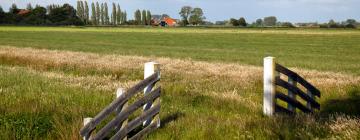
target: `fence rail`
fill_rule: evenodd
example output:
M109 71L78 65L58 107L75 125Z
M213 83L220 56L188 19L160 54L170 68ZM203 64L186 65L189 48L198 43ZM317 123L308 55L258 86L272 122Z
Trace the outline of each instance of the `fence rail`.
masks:
M160 103L159 99L161 91L161 87L159 86L153 90L154 85L160 80L160 71L159 64L153 62L145 63L144 79L126 91L125 92L120 88L117 92L117 98L109 105L93 118L86 118L84 121L84 127L80 131L80 135L82 135L84 139L91 139L98 140L106 138L111 132L115 131L115 135L110 138L113 139L122 139L127 138L127 134L143 123L143 129L136 134L130 139L136 139L140 138L152 130L158 128L160 125L160 119L158 115L160 111ZM113 113L114 111L116 114L116 116L96 133L92 135L93 130L95 130L98 125ZM144 89L144 97L140 98L130 105L128 105L128 100L136 94ZM143 113L132 120L128 123L128 117L138 109L142 107L143 105Z
M289 77L303 86L308 90L314 95L318 97L320 97L320 91L318 89L308 82L303 78L296 73L279 64L275 63L276 64L275 66L275 70Z
M316 101L316 97L320 98L321 95L319 90L314 86L307 81L296 73L279 64L275 63L275 58L271 57L265 57L264 60L264 99L263 108L264 114L270 116L277 112L284 112L290 114L294 114L298 111L295 109L297 109L305 113L312 113L315 109L320 110L320 104ZM283 101L287 103L287 107L283 107L277 103L277 99ZM287 90L287 94L280 92L277 87L281 87ZM283 80L279 75L282 74L286 76L288 81ZM302 85L307 91L304 91L298 87L298 84ZM299 97L307 104L305 105L296 98Z

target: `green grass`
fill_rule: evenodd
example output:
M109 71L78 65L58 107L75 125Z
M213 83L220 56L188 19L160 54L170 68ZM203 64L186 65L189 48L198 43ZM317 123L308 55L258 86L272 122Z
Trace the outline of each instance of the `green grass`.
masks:
M0 27L0 46L28 47L55 50L66 50L98 53L104 55L112 54L165 57L206 61L211 62L246 64L260 66L264 56L271 55L276 56L283 65L323 71L340 72L351 75L359 75L360 61L360 30L295 30L221 29L165 28L63 28L45 27ZM161 128L149 135L147 139L275 139L354 138L360 138L359 120L360 112L358 108L360 93L360 83L352 83L347 85L321 88L322 94L321 102L322 110L314 115L299 115L294 118L285 115L281 115L270 118L262 115L262 80L260 76L252 80L249 87L245 87L223 76L191 75L172 73L163 71L160 83L162 87L161 104ZM142 69L135 69L131 68L115 70L104 68L95 69L91 67L84 67L68 64L57 65L53 64L41 64L30 59L26 60L22 58L0 57L0 139L80 139L79 132L84 117L93 117L114 99L115 88L105 90L100 88L96 79L87 80L83 77L95 77L106 80L108 75L115 75L109 79L116 81L138 80L142 78ZM210 94L223 94L232 91L239 97L235 99L219 98ZM48 73L63 75L63 78L48 76ZM77 83L89 83L86 87ZM335 132L333 127L339 127ZM73 80L80 77L79 81Z
M280 62L288 66L320 70L349 73L360 75L360 62L360 44L360 31L356 30L299 30L293 29L265 30L253 29L255 30L243 29L194 29L182 28L178 29L146 28L71 28L25 27L0 27L0 45L8 45L20 47L29 47L51 49L90 52L105 54L135 55L148 56L159 56L175 58L190 58L196 60L224 62L233 62L243 64L258 65L262 65L262 59L266 56L272 56L277 57Z

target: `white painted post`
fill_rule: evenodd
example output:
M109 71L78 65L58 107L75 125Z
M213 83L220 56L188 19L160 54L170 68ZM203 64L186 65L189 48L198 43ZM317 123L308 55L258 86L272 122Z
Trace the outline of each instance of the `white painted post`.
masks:
M119 113L128 107L128 102L125 102L124 105L120 106L116 109L117 114L121 114ZM122 88L118 88L116 94L116 98L118 98L125 93L125 90ZM115 130L118 131L122 128L126 126L128 122L128 119L125 119L120 126L117 126ZM126 137L122 140L127 140L127 135Z
M296 86L297 84L297 82L290 77L288 77L288 83L291 85ZM288 96L293 99L296 100L296 95L289 90L288 91ZM292 105L288 103L288 109L293 112L296 112L296 108L292 106Z
M275 93L276 91L275 78L277 74L276 70L275 69L275 58L273 57L267 57L265 58L264 59L264 88L263 107L263 113L268 116L272 116L274 114L275 110Z
M88 117L89 118L84 118L83 123L84 126L89 123L91 122L92 118ZM87 134L89 135L84 136L83 139L83 140L87 140L91 139L91 132L93 131L91 131Z
M156 72L160 72L160 64L155 62L147 62L146 64L145 62L144 69L144 79L148 78L150 76ZM145 95L151 92L152 88L153 88L154 84L151 84L147 86L144 89L144 95ZM144 105L143 110L145 111L151 108L152 107L152 103L148 103ZM143 122L143 126L146 126L150 124L152 119L149 119ZM159 127L160 125L160 119L158 119L159 121L157 122ZM158 115L153 118L158 117L159 117ZM160 78L160 74L159 77L157 78Z

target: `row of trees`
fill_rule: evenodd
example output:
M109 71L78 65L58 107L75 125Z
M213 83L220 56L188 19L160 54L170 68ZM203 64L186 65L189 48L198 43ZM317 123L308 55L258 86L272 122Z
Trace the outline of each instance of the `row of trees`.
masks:
M246 27L247 26L247 22L246 22L245 18L241 17L239 20L232 18L231 17L230 22L233 26L237 26Z
M239 20L232 18L228 21L232 26L249 27L296 27L290 22L279 22L275 16L270 16L262 19L258 19L254 22L252 24L248 24L245 19L246 18L241 17ZM297 24L297 26L302 27L311 27L330 28L356 28L359 24L356 20L352 19L348 19L348 20L341 22L336 22L333 20L331 20L327 23L320 24L314 23L301 23ZM218 25L224 25L228 22L224 21L219 21L215 23Z
M258 27L263 26L277 26L275 25L279 22L277 22L277 18L274 16L270 16L268 17L264 17L264 19L258 19L251 25L255 26L254 25ZM246 21L244 17L242 17L238 20L233 18L231 18L229 22L230 22L230 24L234 26L238 26L245 27L249 25Z
M81 25L85 24L81 21L81 19L77 17L76 12L76 11L71 5L67 4L61 5L63 6L57 5L53 5L49 6L46 8L39 5L36 5L34 9L30 4L27 5L27 9L20 9L15 5L17 4L12 4L12 6L10 7L8 12L4 12L4 11L0 6L0 24L33 25Z
M77 15L85 24L100 25L118 25L125 24L127 21L127 15L126 11L122 11L119 4L112 3L112 12L110 17L109 15L109 11L107 2L99 4L98 2L94 3L93 1L91 4L91 17L88 15L90 15L89 6L87 2L88 1L77 1Z
M181 17L182 18L181 25L186 26L190 24L195 25L199 25L204 23L205 17L202 9L197 7L195 8L190 7L192 6L183 6L180 11L179 14Z
M348 19L348 20L341 22L336 22L333 20L331 20L327 23L321 24L319 25L321 29L322 28L355 28L360 24L354 19Z
M139 25L151 25L152 16L150 11L148 10L142 10L142 11L138 9L138 10L135 11L134 16L134 24Z

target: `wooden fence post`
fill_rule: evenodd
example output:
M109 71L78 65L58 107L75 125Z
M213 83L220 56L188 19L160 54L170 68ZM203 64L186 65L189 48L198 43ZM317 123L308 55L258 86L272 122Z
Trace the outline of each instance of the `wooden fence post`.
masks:
M117 114L121 114L119 113L124 110L128 107L128 101L126 102L121 106L119 106L116 110ZM116 130L117 133L121 128L123 128L127 125L128 121L128 119L124 120L119 126L117 126L115 130ZM125 90L122 88L118 88L116 94L116 98L118 98L125 93ZM127 140L127 137L126 137L122 140Z
M288 77L288 82L291 86L292 85L296 87L297 83L292 77ZM288 94L289 98L291 98L295 100L296 100L296 95L292 92L289 90L288 89ZM296 112L296 108L290 104L288 102L288 109L293 112L295 113Z
M314 98L316 97L310 92L312 91L308 90L307 89L307 93L312 99L316 100ZM308 100L307 105L307 106L312 112L313 110L313 109L310 102Z
M83 122L84 120L83 124L84 126L89 123L91 123L89 122L93 119L89 117L88 118L84 118ZM87 135L83 137L83 140L87 140L91 139L91 130Z
M264 84L263 109L263 113L268 116L272 116L274 114L275 110L275 94L276 90L275 79L278 75L275 69L276 65L275 58L273 57L267 57L265 58L264 59Z
M156 72L159 72L159 79L160 77L160 64L155 62L147 62L146 64L145 62L144 69L144 79L150 76ZM145 95L151 92L152 88L153 88L154 84L151 84L147 86L144 89L144 95ZM145 104L143 110L145 111L151 108L152 104L150 101L149 103ZM146 126L150 124L152 119L151 118L143 122L143 126ZM158 119L159 121L157 122L159 127L160 125L160 119ZM159 117L158 115L153 118L158 117Z

